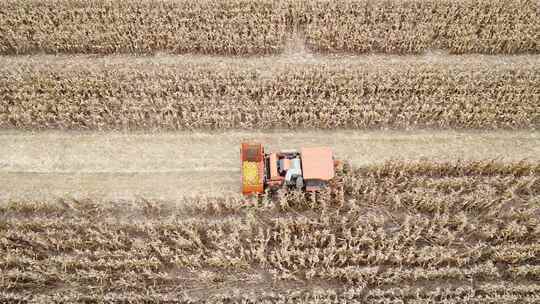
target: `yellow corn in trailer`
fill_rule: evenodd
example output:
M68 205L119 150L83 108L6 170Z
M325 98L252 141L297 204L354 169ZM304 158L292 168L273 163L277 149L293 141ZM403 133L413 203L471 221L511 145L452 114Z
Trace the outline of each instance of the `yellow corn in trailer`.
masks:
M243 161L243 169L244 183L248 185L251 185L256 186L259 182L259 180L258 167L256 162Z
M247 194L264 193L264 151L261 144L255 144L243 143L240 152L241 156L242 170L241 174L242 176L242 193Z

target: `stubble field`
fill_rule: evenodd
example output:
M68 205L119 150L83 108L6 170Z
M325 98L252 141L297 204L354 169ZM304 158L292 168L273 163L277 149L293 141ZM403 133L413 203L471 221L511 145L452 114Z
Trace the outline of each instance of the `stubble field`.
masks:
M0 303L501 303L540 303L540 75L538 2L532 1L443 0L259 1L247 0L207 1L5 0L0 5ZM283 191L253 199L239 196L239 143L244 140L258 140L276 149L330 144L344 162L331 188L316 194Z

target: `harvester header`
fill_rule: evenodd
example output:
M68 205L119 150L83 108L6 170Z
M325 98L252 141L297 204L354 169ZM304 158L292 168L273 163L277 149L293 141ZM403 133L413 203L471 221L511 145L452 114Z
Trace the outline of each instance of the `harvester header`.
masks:
M332 149L328 147L316 147L302 148L299 150L284 150L277 152L265 153L263 146L259 143L242 143L240 152L241 160L242 194L252 194L263 193L265 189L294 188L307 191L316 191L328 185L329 180L334 179L336 162L334 158Z

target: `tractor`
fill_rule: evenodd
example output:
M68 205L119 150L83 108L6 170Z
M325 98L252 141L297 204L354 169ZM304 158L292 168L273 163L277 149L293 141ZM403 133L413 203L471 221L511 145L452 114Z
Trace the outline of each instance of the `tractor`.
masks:
M277 190L283 188L296 189L308 192L312 192L320 190L329 185L329 181L334 178L336 167L340 163L334 159L332 148L326 147L305 147L298 150L284 150L266 153L262 144L258 143L242 143L240 151L241 169L242 193L246 195L263 193L267 190Z

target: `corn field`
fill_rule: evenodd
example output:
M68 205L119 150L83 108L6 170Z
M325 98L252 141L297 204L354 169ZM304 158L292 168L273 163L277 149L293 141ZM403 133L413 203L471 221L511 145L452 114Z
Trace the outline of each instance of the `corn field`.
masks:
M310 50L317 52L364 53L376 52L401 54L406 53L416 54L432 49L444 49L454 54L475 53L496 54L539 53L538 2L533 0L459 0L405 0L374 1L370 0L280 0L276 1L232 0L171 1L97 0L90 1L76 0L4 0L0 5L0 55L22 54L94 53L101 54L125 53L152 54L161 52L179 54L187 53L241 55L276 54L286 49L286 40L294 33L299 33Z
M331 189L320 193L280 192L257 200L229 197L203 197L187 199L180 206L162 201L106 202L60 199L56 202L14 201L0 206L0 299L4 302L44 303L59 302L99 303L431 303L538 303L540 299L540 166L535 163L486 161L464 162L393 162L356 169L344 164Z
M0 0L0 263L0 303L314 303L444 304L540 303L540 163L532 155L540 155L540 24L538 0L138 0ZM342 152L366 167L352 167L345 158L329 188L314 193L281 190L254 198L223 194L243 179L252 183L259 175L231 151L240 139L272 142L283 149L321 144L342 148ZM136 145L121 133L147 132ZM136 194L145 193L168 192L175 200ZM167 142L153 132L179 131ZM179 197L197 187L204 190L199 196ZM213 139L239 133L221 144ZM69 139L79 131L89 131L86 137ZM107 190L113 199L98 198ZM78 198L72 193L92 193ZM112 137L99 131L121 134ZM309 131L318 136L300 136Z
M275 60L271 58L237 60L218 57L154 57L150 58L112 57L101 59L76 57L41 57L30 60L24 57L4 58L0 73L0 127L26 129L155 130L303 128L318 129L415 129L428 128L451 129L538 129L540 121L540 62L537 57L524 56L487 58L476 56L454 58L440 57L428 58L375 56L366 58L314 59L305 63Z

